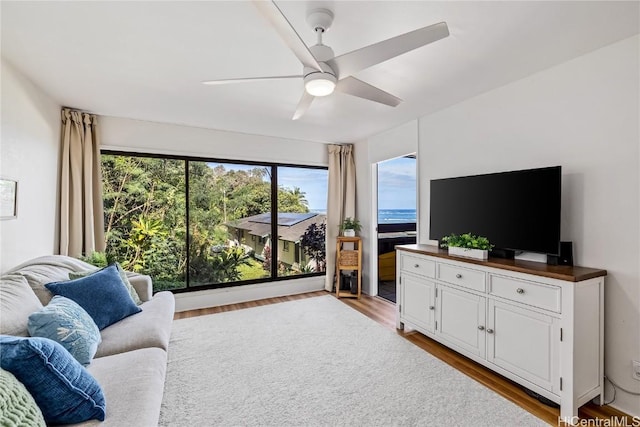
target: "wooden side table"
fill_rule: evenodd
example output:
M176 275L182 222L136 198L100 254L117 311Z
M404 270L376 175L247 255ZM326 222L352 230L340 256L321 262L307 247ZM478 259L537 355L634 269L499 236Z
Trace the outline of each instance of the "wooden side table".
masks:
M337 260L336 265L336 295L339 299L341 297L360 298L361 293L362 269L362 242L360 237L347 237L339 236L337 239L336 256ZM346 270L351 271L356 271L357 277L357 293L353 293L349 290L340 290L341 272ZM345 244L352 244L347 246L353 246L353 249L345 248Z

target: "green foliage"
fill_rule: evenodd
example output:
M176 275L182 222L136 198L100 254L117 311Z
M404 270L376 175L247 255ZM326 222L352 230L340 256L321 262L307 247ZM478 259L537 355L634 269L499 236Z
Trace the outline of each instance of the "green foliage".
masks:
M153 276L155 290L160 289L160 284L166 288L184 287L186 251L185 243L186 229L185 221L186 201L184 190L185 177L184 162L177 160L122 156L102 155L103 194L105 215L105 233L107 245L106 252L107 258L120 262L125 269L141 272Z
M315 268L311 265L307 264L308 265L303 265L299 267L299 272L302 274L309 274L315 272Z
M262 263L253 258L250 258L247 264L240 265L238 268L239 273L243 280L261 279L269 275L262 269Z
M326 237L326 223L318 224L313 223L308 226L305 232L300 239L300 245L302 246L304 253L310 257L315 262L317 271L325 271L326 259L326 245L325 241Z
M243 248L237 247L230 247L217 250L207 259L207 265L208 269L204 279L212 283L233 282L241 279L241 273L239 267L243 265L250 265L250 256L244 252ZM192 280L199 280L199 274L196 273L192 274Z
M486 237L478 236L468 233L457 235L452 233L451 235L443 237L441 240L441 248L458 247L471 249L490 250L492 249L494 245L491 245L489 241Z
M84 256L80 257L80 261L81 260L97 267L103 268L107 266L108 262L106 253L94 251L89 255Z
M305 213L309 212L308 206L308 202L305 197L305 193L301 191L297 186L291 189L280 187L278 190L278 205L280 212L288 212Z
M352 229L357 232L361 231L361 226L360 221L354 218L348 217L343 220L340 226L340 230L345 231L343 230Z

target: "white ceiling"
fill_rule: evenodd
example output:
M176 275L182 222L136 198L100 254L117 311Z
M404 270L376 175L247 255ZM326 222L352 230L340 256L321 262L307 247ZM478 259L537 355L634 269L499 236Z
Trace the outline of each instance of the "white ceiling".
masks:
M308 46L315 43L315 36L305 21L307 9L322 6L334 10L335 21L323 39L338 55L440 21L447 21L451 36L360 72L355 76L405 100L395 108L339 93L316 99L306 114L299 121L290 120L304 88L301 80L267 81L219 86L203 86L202 80L260 76L301 74L301 64L249 1L149 2L1 2L2 55L60 104L112 116L315 141L348 142L367 137L638 33L640 2L514 1L497 2L367 1L281 1L277 3Z

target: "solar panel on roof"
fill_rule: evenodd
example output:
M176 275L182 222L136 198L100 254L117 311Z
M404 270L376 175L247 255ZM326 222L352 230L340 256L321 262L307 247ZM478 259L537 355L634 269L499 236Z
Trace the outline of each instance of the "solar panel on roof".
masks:
M277 221L279 226L292 226L306 220L311 218L317 215L316 213L278 213ZM266 224L270 224L271 220L271 213L265 213L254 216L251 220L251 222L254 222Z

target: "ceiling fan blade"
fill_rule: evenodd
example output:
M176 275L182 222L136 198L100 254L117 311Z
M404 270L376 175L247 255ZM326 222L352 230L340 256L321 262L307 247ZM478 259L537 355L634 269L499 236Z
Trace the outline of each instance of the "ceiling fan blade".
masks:
M353 77L348 77L339 81L336 86L336 89L344 93L394 107L400 104L402 100L386 92L360 80Z
M202 84L209 85L217 85L234 83L238 83L258 81L274 80L281 79L302 78L302 75L291 75L287 76L281 76L259 77L253 77L241 78L229 79L215 80L203 81Z
M307 111L315 97L312 95L310 95L305 90L297 106L294 114L292 120L296 120L300 118Z
M263 16L268 20L288 46L302 63L305 67L309 67L322 72L320 65L298 34L276 4L272 1L254 0L253 3Z
M441 22L397 36L339 56L327 61L330 66L338 75L340 79L347 77L361 70L385 61L415 49L449 36L448 26L445 22Z

